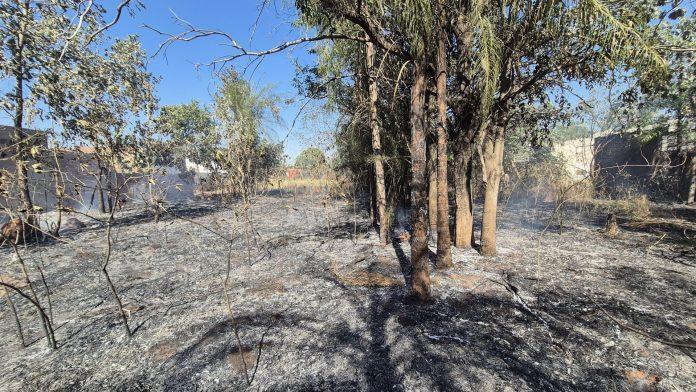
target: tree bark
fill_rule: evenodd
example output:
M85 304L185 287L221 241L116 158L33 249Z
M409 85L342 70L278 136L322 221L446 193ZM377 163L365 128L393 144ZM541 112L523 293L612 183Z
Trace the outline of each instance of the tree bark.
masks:
M428 258L427 227L426 182L426 149L425 126L426 118L424 105L426 77L423 63L416 60L413 70L413 84L411 88L411 106L410 110L412 174L411 183L411 221L413 228L411 239L411 294L422 301L430 297L430 284Z
M681 188L680 192L682 201L687 204L691 204L696 203L696 156L694 156L694 151L685 151L684 153L686 157L682 170L681 179Z
M441 19L438 25L437 76L436 84L438 113L437 113L437 206L437 266L440 270L452 267L451 245L449 221L449 192L447 166L448 162L447 155L447 146L448 136L446 127L447 121L447 82L445 34Z
M102 183L103 173L104 171L100 163L98 163L99 167L99 173L98 180L96 184L98 188L99 200L99 206L102 213L106 213L105 195Z
M473 148L470 140L459 140L457 146L454 150L454 172L456 209L455 216L455 246L464 249L471 248L474 242L473 227L473 205L471 183L473 161L472 156Z
M428 217L429 221L430 235L434 237L437 232L437 222L438 198L437 193L438 191L437 186L438 182L437 161L437 147L436 143L431 143L428 145L427 158L427 172L429 184L428 185Z
M380 245L386 245L388 237L388 223L386 217L386 200L385 179L383 163L383 154L381 148L381 143L380 130L378 122L377 105L378 96L377 87L377 77L374 65L375 51L374 46L372 42L367 42L366 46L369 99L369 122L371 131L373 156L374 166L377 209L379 224L379 233Z
M484 187L484 205L481 238L481 248L483 256L494 256L496 253L496 234L497 208L500 180L502 176L502 164L504 148L504 132L501 127L495 126L492 130L492 134L488 135L484 143L483 155L485 168L484 169L485 182Z
M368 174L369 182L370 210L372 226L376 229L378 229L379 222L378 221L378 217L375 186L375 181L374 170Z
M14 53L15 67L14 71L15 85L15 91L14 95L15 103L15 110L13 122L14 130L12 140L16 147L15 162L17 177L17 183L20 194L20 196L28 223L32 226L33 222L29 222L33 211L33 204L29 188L27 167L26 162L27 155L26 136L23 131L24 99L24 80L25 72L23 60L23 53L25 42L23 33L19 32L16 37L16 53Z

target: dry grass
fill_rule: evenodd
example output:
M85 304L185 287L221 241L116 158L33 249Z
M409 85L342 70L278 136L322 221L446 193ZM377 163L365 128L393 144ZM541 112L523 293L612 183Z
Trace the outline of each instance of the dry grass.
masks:
M680 232L686 230L696 231L696 223L683 219L651 218L644 218L644 219L632 221L624 225L627 227L639 229L651 228L655 228L676 231Z
M613 213L620 216L625 216L632 220L645 220L651 216L650 203L648 199L645 195L612 200L604 199L592 199L582 202L585 204L606 213Z
M294 190L297 188L309 188L316 189L324 187L332 188L338 185L338 181L334 178L297 178L293 179L283 178L271 179L266 186L267 189L272 189L290 191Z
M344 273L340 272L337 263L333 262L331 265L331 271L336 279L345 285L351 286L372 287L380 287L403 286L404 284L403 280L379 273L364 270L360 270Z

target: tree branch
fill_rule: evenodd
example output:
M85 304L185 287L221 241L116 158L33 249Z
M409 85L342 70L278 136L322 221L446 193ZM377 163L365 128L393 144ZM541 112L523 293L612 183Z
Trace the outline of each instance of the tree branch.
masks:
M223 66L227 63L243 57L261 57L280 52L291 47L306 43L327 40L350 40L360 42L367 42L368 39L361 37L355 37L344 34L333 33L321 34L315 36L298 38L293 40L287 41L276 46L265 50L256 51L248 49L239 44L230 34L220 30L207 30L198 28L185 20L179 17L172 11L173 16L178 22L187 28L180 33L176 34L165 32L147 24L142 26L160 35L168 37L165 41L159 45L157 50L152 57L154 57L161 53L166 53L169 46L176 42L188 42L207 37L219 37L227 41L227 45L234 49L237 53L226 56L220 57L211 61L208 65L223 64Z
M113 20L100 28L89 36L85 44L85 46L89 45L96 37L108 29L113 26L119 21L122 14L124 8L130 4L131 0L123 0L117 7L115 16Z

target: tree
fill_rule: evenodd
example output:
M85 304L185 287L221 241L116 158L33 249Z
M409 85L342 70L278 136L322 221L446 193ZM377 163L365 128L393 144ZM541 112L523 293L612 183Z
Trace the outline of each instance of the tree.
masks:
M445 8L446 0L440 0L438 4L438 12L436 26L437 30L436 70L437 128L437 247L437 267L441 269L451 268L452 264L449 215L448 154L447 150L448 138L447 125L448 121L447 114L447 55L446 51L447 31L447 12Z
M623 92L622 97L625 104L622 117L639 128L641 139L645 142L652 141L671 136L676 138L679 160L679 197L686 203L696 203L696 131L696 68L696 15L693 11L688 16L685 10L675 5L673 9L663 10L658 21L655 25L654 35L660 47L664 48L669 67L669 77L662 79L656 79L648 72L638 75L638 83Z
M209 165L213 160L215 148L218 143L218 136L215 132L215 123L211 113L196 100L186 104L168 105L162 107L158 116L155 120L155 130L169 141L176 160L180 163L189 158L198 163Z
M385 174L385 192L389 201L390 190L399 189L405 203L410 203L412 219L411 254L412 271L411 292L424 299L429 293L427 254L426 135L431 123L426 103L428 95L435 95L438 102L436 119L438 182L442 208L438 208L438 255L444 266L447 259L448 210L447 203L448 142L452 146L457 207L455 240L458 246L471 246L473 233L471 177L474 157L480 160L484 182L484 210L481 253L492 256L496 250L496 222L505 140L512 130L529 129L534 141L548 132L550 121L537 114L564 111L568 106L564 96L571 81L593 84L605 82L609 73L620 68L645 70L657 78L661 76L662 60L647 35L654 6L642 1L604 3L597 0L580 0L576 2L532 1L493 3L481 1L417 1L297 0L295 4L300 13L300 23L316 30L316 35L286 42L265 51L250 51L238 45L229 35L219 31L201 30L191 26L183 33L169 35L164 47L174 41L216 36L230 41L234 53L215 61L222 64L244 56L264 56L304 42L332 41L316 50L320 56L319 66L307 70L309 82L304 85L310 96L329 97L347 118L338 131L340 160L363 172L368 164L375 173L377 135ZM368 64L371 56L357 44L368 41L380 78L371 78L372 72L361 70L362 64ZM410 171L400 170L400 161L410 165ZM539 108L531 115L524 112L526 108ZM390 148L391 142L409 149ZM381 125L376 133L374 124Z
M265 136L267 126L271 123L276 123L280 121L278 104L279 99L267 87L255 92L249 83L242 78L240 74L233 70L228 70L221 74L221 83L214 97L215 102L214 111L217 122L218 139L224 147L216 153L216 162L222 170L228 171L229 191L242 197L245 209L250 208L249 201L257 182L260 178L257 163L261 162L269 150L260 147L269 142Z
M3 1L0 5L0 34L3 38L2 43L2 56L0 56L0 69L3 77L11 78L12 86L5 94L2 104L3 108L12 114L14 129L12 136L12 142L15 147L14 157L16 169L16 180L24 212L29 218L34 208L29 185L26 161L31 144L23 130L25 123L25 112L28 104L37 105L42 98L41 94L34 94L37 79L52 71L57 65L57 54L62 41L59 31L70 24L65 8L74 6L68 2L54 2L41 6L38 1Z
M371 134L372 156L374 163L375 195L379 225L379 237L381 245L386 245L388 240L388 227L386 214L387 208L385 180L382 146L377 104L378 99L377 80L378 77L375 65L375 48L372 42L366 42L366 71L368 83L369 119L369 123Z
M299 155L295 158L295 166L304 170L311 171L315 171L321 168L326 165L326 159L323 151L316 147L310 147L301 151Z
M467 86L459 98L475 115L459 115L472 127L484 173L484 213L481 238L483 255L493 255L496 251L495 230L497 210L497 201L506 133L511 129L521 129L523 123L532 128L542 117L526 116L522 108L550 104L552 91L558 105L562 107L566 104L563 92L569 90L568 81L575 80L590 84L603 82L610 73L621 65L628 68L649 70L654 77L661 77L664 61L650 43L646 33L650 28L649 23L653 5L636 2L627 13L625 5L589 0L575 3L531 2L511 3L510 7L491 7L475 1L470 9L465 9L465 21L472 22L457 27L458 42L476 50L478 67L468 67L479 74L465 74L460 78ZM466 71L467 66L459 66L460 70ZM547 127L543 127L540 132L546 132Z
M133 150L136 139L131 131L143 116L153 111L155 106L154 86L159 82L147 69L147 56L141 46L137 36L131 35L124 39L115 41L104 53L85 53L80 61L67 71L54 76L57 81L50 91L50 102L55 103L55 115L63 126L65 138L80 143L87 143L95 149L98 171L95 175L98 191L102 194L104 187L110 192L120 187L115 171L117 167L127 167L133 163L125 160L125 153ZM108 194L99 201L103 211L111 211L113 195Z
M64 102L49 101L51 90L55 89L56 75L64 72L84 55L85 49L107 29L117 22L123 9L129 6L130 0L126 0L119 6L117 15L114 20L107 24L102 20L107 8L99 4L61 0L47 2L35 0L10 0L0 3L0 34L3 38L0 59L0 71L3 77L11 77L12 82L2 101L3 108L12 113L14 132L12 136L15 153L16 178L24 212L30 218L34 207L29 186L26 162L31 143L22 130L25 125L25 113L29 104L41 116L42 104L47 104L49 110L55 109ZM78 20L77 26L72 27L71 20Z

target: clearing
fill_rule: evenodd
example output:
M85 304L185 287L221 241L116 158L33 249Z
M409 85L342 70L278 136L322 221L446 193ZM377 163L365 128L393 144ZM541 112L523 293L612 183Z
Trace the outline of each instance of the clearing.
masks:
M5 390L281 390L474 390L486 391L569 390L693 390L696 371L693 349L670 346L618 325L618 321L658 339L692 345L696 339L696 263L693 243L684 243L678 233L622 230L617 238L607 238L600 230L603 217L572 216L562 235L552 228L540 236L545 220L529 218L511 207L499 219L499 256L486 259L474 251L453 250L455 267L445 272L433 272L433 302L415 305L404 297L404 275L408 276L409 243L396 241L382 249L366 216L353 214L353 204L341 201L323 202L317 197L258 197L253 208L258 245L249 253L240 239L231 244L222 238L238 228L233 211L206 202L180 204L156 223L137 209L118 214L110 273L127 308L134 337L125 339L113 301L98 267L106 248L104 228L94 225L64 234L68 243L54 242L29 246L21 251L29 265L42 262L51 294L59 350L48 350L35 313L26 301L15 298L30 346L22 349L4 297L2 301L0 389ZM229 295L243 345L240 356L222 289L228 254L232 264ZM11 248L2 247L2 270L16 273L3 278L21 280ZM245 366L253 380L251 388L245 380Z

